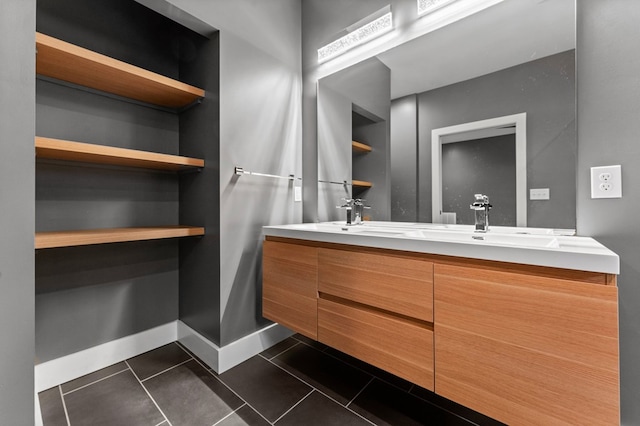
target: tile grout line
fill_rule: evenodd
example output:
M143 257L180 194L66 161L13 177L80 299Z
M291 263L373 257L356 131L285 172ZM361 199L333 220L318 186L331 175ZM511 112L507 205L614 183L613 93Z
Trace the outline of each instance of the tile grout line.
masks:
M364 417L347 406L341 403L334 398L314 386L301 378L297 376L275 363L270 360L266 361L269 362L273 365L295 378L313 389L319 393L337 404L341 407L352 413L375 426L377 426L374 423ZM372 377L369 383L376 377L368 373L366 373ZM261 357L265 360L267 358ZM300 403L300 400L296 405Z
M303 342L297 341L297 343L286 349L268 359L267 358L263 356L263 358L264 358L270 361L270 360L279 356L285 353L301 344ZM257 354L262 356L261 354Z
M272 423L274 425L285 416L306 399L316 390L313 386L309 393L302 398L296 403L292 406L286 411L277 419Z
M58 385L58 389L60 394L61 400L63 407L67 423L68 426L72 426L71 425L67 409L65 401L63 391L62 393L61 385Z
M269 362L316 390L323 395L347 409L370 423L375 424L351 409L349 406L364 390L368 386L375 380L379 381L393 387L402 392L412 396L437 408L447 412L472 423L475 425L475 423L433 402L419 396L410 391L416 387L415 383L410 383L411 387L407 390L356 365L340 358L326 351L331 346L327 346L325 349L321 350L293 336L291 337L299 342L299 343L326 355L342 363L360 371L372 377L363 388L347 405L344 405L327 394L308 383L304 380L271 361L281 354L279 354L270 359L268 359L261 354L257 354ZM298 345L295 345L282 352L283 353Z
M64 393L61 394L63 395L68 395L75 392L86 388L87 387L105 380L115 376L129 370L128 366L127 368L104 377L96 380L87 384L81 386ZM60 389L62 393L62 389L60 388Z
M140 380L129 364L127 360L124 360L125 364L128 366L132 373L143 389L147 394L153 403L159 411L169 426L172 426L171 422L169 421L167 417L148 390Z
M149 380L169 371L189 362L193 360L193 357L189 359L184 361L177 364L157 373L153 374L153 375L141 380L139 379L141 383L143 383L148 380Z
M368 386L375 380L375 376L372 376L370 380L363 387L345 406L345 407L349 408L349 407L358 396L360 396Z
M178 341L180 340L176 340L175 342L177 345L177 346L181 348L183 352L184 352L193 359L196 359L194 355L185 347Z
M156 425L154 426L158 426L162 425L162 424L167 422L168 421L164 420L163 421L159 423Z
M218 377L217 373L213 375L211 368L202 363L197 357L193 357L194 361L195 361L202 367L215 379L219 382L240 399L243 403L249 407L254 411L268 423L271 425L274 423L270 421L265 417L254 407L250 404L243 398L233 389L222 380ZM242 407L242 406L232 412L234 413Z
M247 406L246 401L245 403L241 405L238 409L233 411L222 418L212 425L213 426L219 425L222 422L234 414L239 410L244 407Z

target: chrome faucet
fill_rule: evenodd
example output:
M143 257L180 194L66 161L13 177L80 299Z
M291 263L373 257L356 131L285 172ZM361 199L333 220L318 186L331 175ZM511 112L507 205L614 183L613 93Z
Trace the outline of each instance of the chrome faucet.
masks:
M470 208L475 211L475 232L487 232L489 229L489 211L492 206L489 202L489 199L487 195L479 194L475 194L475 199L474 203L470 205Z
M362 199L348 199L344 198L345 204L335 207L342 208L346 210L346 225L356 225L362 223L363 213L363 209L371 207L365 206Z

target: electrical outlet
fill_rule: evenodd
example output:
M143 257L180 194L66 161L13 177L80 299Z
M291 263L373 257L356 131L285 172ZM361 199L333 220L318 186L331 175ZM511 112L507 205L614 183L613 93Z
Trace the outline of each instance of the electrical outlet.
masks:
M549 200L550 198L549 188L538 188L534 189L530 189L530 200Z
M609 166L591 167L591 198L622 198L621 165L615 165L613 166Z

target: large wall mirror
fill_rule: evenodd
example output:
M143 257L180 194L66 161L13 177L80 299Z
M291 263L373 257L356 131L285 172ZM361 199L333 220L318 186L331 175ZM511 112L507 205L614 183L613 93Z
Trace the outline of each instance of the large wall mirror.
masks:
M318 217L320 221L342 220L345 214L335 207L346 197L363 198L371 208L366 214L370 219L383 221L473 223L473 213L469 208L475 192L491 197L493 225L575 229L576 184L575 59L575 2L571 0L538 1L530 0L506 0L496 5L321 79L318 83ZM473 124L499 122L505 117L519 117L525 120L520 126L499 124L485 132L468 130ZM523 137L516 143L518 133Z

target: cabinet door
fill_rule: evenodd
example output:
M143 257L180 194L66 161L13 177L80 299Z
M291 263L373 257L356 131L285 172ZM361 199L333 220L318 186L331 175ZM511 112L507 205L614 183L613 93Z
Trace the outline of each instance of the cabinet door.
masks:
M319 292L328 294L428 322L433 322L433 263L411 256L355 252L344 250L320 249L318 254L319 282Z
M619 394L617 288L613 285L589 284L572 280L476 268L436 264L434 272L435 309L434 313L435 355L435 389L436 393L509 424L561 424L619 424Z
M263 316L315 340L317 339L317 248L300 245L266 241L263 244Z
M433 330L426 324L392 316L360 305L349 305L332 300L320 299L318 303L318 340L323 343L428 389L433 391Z

